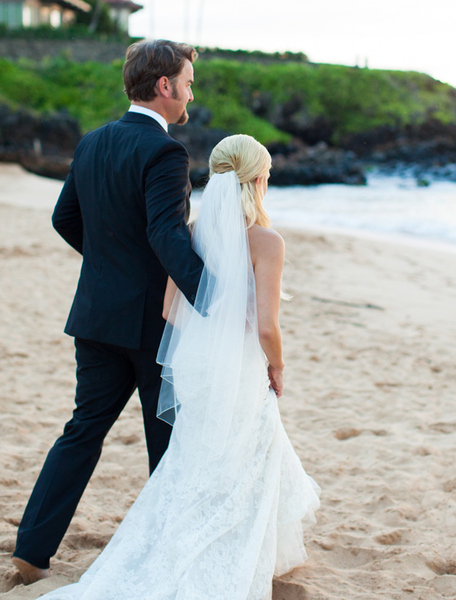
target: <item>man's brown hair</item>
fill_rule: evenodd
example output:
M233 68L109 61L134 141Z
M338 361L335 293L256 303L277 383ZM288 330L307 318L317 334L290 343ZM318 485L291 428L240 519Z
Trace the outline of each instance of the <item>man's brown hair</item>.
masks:
M168 77L171 81L179 75L183 68L186 59L193 63L198 55L193 47L184 43L178 43L167 40L156 40L152 41L143 41L135 43L129 46L126 52L126 59L123 69L123 77L126 93L129 99L135 101L149 101L157 96L156 84L159 79L164 76Z

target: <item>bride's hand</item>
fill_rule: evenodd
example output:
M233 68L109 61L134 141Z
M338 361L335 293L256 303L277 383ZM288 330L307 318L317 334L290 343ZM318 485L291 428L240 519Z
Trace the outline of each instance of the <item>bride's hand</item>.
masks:
M279 368L274 368L269 364L268 371L268 375L270 383L270 386L275 392L278 399L282 396L283 388L283 368L277 369Z

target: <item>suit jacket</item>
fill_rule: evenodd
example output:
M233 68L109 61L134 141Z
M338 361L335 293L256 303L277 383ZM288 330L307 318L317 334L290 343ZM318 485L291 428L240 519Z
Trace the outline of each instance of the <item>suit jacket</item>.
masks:
M203 264L191 248L190 236L185 222L188 209L188 154L183 145L176 141L151 117L128 111L120 120L109 124L86 135L76 149L73 162L52 217L54 227L70 245L84 256L77 290L65 330L69 335L135 349L157 347L163 330L162 306L168 273L190 302L194 301Z

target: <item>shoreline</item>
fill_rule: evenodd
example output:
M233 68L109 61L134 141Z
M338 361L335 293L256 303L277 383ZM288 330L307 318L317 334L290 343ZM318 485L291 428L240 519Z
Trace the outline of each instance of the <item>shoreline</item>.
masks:
M57 201L63 182L32 174L28 172L19 165L12 163L0 163L0 180L2 184L0 188L0 205L42 211L52 211ZM271 223L277 229L306 234L325 234L349 237L382 242L445 252L452 254L456 252L456 245L449 242L440 242L427 238L415 237L411 235L391 233L382 233L364 230L320 225L304 225L299 227L285 220ZM197 208L193 208L192 213L197 212Z
M456 244L435 241L429 238L421 238L410 235L391 233L381 233L357 229L341 228L319 225L314 226L310 225L300 228L296 228L292 223L286 224L280 223L276 229L289 231L298 234L300 233L318 235L319 233L350 238L356 238L368 241L377 242L382 242L393 245L401 246L452 254L456 254Z

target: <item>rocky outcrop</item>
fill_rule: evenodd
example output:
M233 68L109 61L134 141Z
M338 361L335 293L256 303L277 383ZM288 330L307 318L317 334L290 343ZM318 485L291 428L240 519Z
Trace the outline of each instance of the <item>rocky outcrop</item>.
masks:
M270 184L277 186L302 185L313 185L323 183L365 184L366 181L362 165L353 152L342 149L331 148L326 142L320 142L313 146L308 145L299 140L295 140L289 144L276 143L268 146L272 159L273 168L271 172ZM190 120L184 127L170 126L170 133L188 148L191 159L191 182L194 187L203 187L208 179L208 160L212 148L229 133L222 131L208 128L211 118L210 112L206 109L198 107L193 107L189 110Z
M418 124L400 125L386 125L354 134L347 135L338 141L337 147L355 154L359 159L356 169L360 168L360 164L379 165L383 170L394 171L403 171L411 168L418 176L422 174L454 180L454 165L456 165L456 124L444 124L430 114L426 120ZM341 155L331 155L336 129L330 118L310 115L304 97L296 95L279 104L274 104L272 96L268 91L261 91L245 98L249 108L255 115L268 121L280 130L290 133L295 141L291 144L292 148L298 140L310 147L318 146L322 141L328 145L326 156L329 162L320 177L319 169L312 162L313 150L309 151L310 165L305 157L298 165L293 164L287 171L287 178L294 180L296 171L302 172L304 166L310 177L321 183L321 177L327 182L340 179L341 170L333 164L349 163L349 154L343 161ZM348 181L353 176L349 173Z
M435 119L430 118L423 123L401 127L387 126L380 127L373 130L347 136L341 141L341 146L355 152L365 164L375 165L380 171L391 173L401 173L413 176L419 181L425 181L431 179L441 179L456 181L456 124L445 125Z
M230 134L222 130L207 128L212 118L210 111L202 107L191 107L189 110L190 119L185 126L170 125L169 130L170 135L182 143L188 149L190 157L190 179L193 187L204 187L208 179L209 172L208 165L209 156L214 146L225 137Z
M291 134L294 138L299 140L308 145L314 145L323 141L330 145L334 132L334 126L330 120L322 116L315 117L310 115L302 98L298 96L292 96L284 102L276 105L273 104L272 95L268 92L263 91L254 94L252 98L247 98L247 104L250 109L255 115L268 121L273 125L280 130Z
M330 183L365 184L364 165L373 164L389 172L412 171L417 179L441 178L456 181L456 125L443 126L440 122L431 120L423 124L403 128L387 127L346 137L339 148L331 147L325 140L314 144L306 143L297 137L290 144L276 143L268 147L273 159L270 184L278 186ZM0 106L0 161L17 162L34 173L63 180L67 175L74 151L82 136L77 121L64 112L46 116L38 116L23 110L15 111L5 106ZM171 126L170 133L188 148L191 159L191 180L194 187L204 187L208 177L208 158L213 147L229 133L225 131L210 128L211 114L207 109L200 107L190 107L190 121L183 127ZM315 137L319 137L315 128Z
M25 111L13 111L5 106L0 106L0 161L17 162L30 171L43 176L64 180L67 176L75 148L82 137L77 121L64 112L48 116L37 116ZM309 146L300 141L295 141L290 144L274 144L269 147L273 161L270 183L277 186L296 185L312 185L322 183L335 183L364 184L365 179L361 165L353 152L329 147L324 141L314 146ZM211 119L209 110L195 106L191 111L191 118L184 127L170 126L170 133L188 148L191 159L190 177L193 187L203 187L208 179L208 160L212 148L229 133L208 127Z
M329 147L327 143L323 142L310 146L296 140L294 143L286 145L280 144L272 145L269 149L272 156L272 169L269 183L276 186L295 185L313 185L325 183L341 183L353 185L362 185L366 183L366 179L363 166L357 158L354 152Z
M64 180L68 173L74 151L81 137L81 133L77 121L64 112L48 116L36 116L23 110L15 111L3 105L0 109L0 161L20 163L29 171L48 177Z
M414 163L438 161L442 163L456 163L456 124L445 125L436 119L429 119L423 123L401 127L389 126L383 126L369 131L347 136L341 141L341 147L354 151L359 156L365 160L371 160L376 163L397 162L397 161Z

